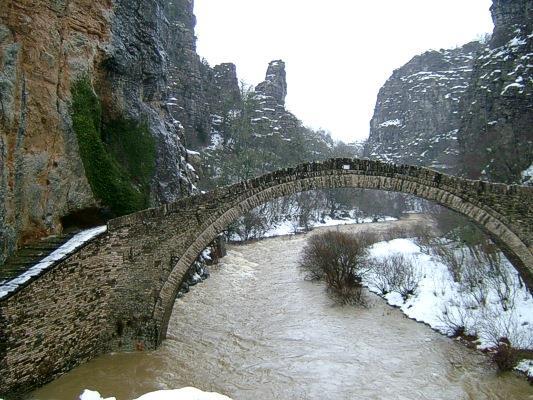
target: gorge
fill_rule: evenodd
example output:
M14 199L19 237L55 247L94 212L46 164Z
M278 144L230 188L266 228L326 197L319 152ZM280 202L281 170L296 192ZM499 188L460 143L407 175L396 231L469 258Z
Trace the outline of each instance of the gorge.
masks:
M457 212L490 237L518 270L520 285L533 286L533 200L532 0L494 0L491 9L494 26L492 35L456 48L427 51L395 70L379 92L366 143L341 143L324 130L308 128L285 106L288 87L285 61L275 59L268 64L264 80L252 86L239 83L238 64L224 63L212 67L196 52L194 2L190 0L77 0L61 1L5 0L0 7L0 294L0 396L18 396L107 351L155 349L165 337L184 334L168 330L176 296L202 251L231 226L254 214L270 214L268 225L296 216L296 231L308 229L308 223L354 211L365 215L363 200L369 205L401 203L399 214L428 206L424 199ZM13 283L19 275L60 244L87 227L96 229L96 236L18 285ZM413 195L408 206L397 200L404 194ZM273 239L276 249L284 239ZM274 203L279 199L296 207Z

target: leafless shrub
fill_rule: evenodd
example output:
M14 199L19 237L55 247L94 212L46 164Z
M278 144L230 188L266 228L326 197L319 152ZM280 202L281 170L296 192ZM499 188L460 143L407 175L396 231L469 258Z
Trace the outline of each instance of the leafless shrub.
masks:
M333 299L337 302L341 304L348 305L367 306L368 304L366 299L364 295L363 286L359 285L355 285L351 287L342 287L339 289L335 289L329 288L328 290Z
M237 220L228 227L228 235L236 234L240 239L245 241L259 238L267 231L268 225L265 216L260 209L256 209L249 212Z
M435 240L431 246L433 255L446 265L455 282L459 283L462 291L470 295L482 306L486 305L488 293L493 290L498 297L504 311L509 310L514 305L518 289L521 283L517 275L512 273L506 266L501 253L491 240L486 237L481 237L476 233L472 233L457 241L450 241L445 239Z
M490 253L484 252L479 257L482 264L486 267L484 273L487 284L496 294L504 311L508 311L514 307L515 302L519 289L522 285L521 279L515 271L514 275L505 265L500 252L495 251Z
M386 263L379 259L370 259L370 263L372 270L372 275L370 278L370 282L372 286L379 290L382 295L386 295L392 291L391 284L391 278L389 272L390 271L387 267Z
M527 326L523 326L519 323L514 311L503 313L493 309L486 309L482 314L480 325L482 327L483 337L492 347L496 347L500 344L501 338L506 338L510 345L516 348L522 348L524 349L533 347L533 336Z
M519 352L516 348L512 347L510 343L507 338L503 337L499 339L498 347L497 345L494 352L492 356L492 359L497 366L500 371L509 371L513 369L517 364L519 360Z
M468 334L471 328L477 325L474 319L470 308L460 304L450 304L445 306L439 319L443 324L447 331L447 334L452 337L462 337Z
M397 282L397 286L396 290L401 294L405 301L409 296L414 295L419 284L421 278L416 265L412 259L407 258L402 255L394 256L392 263L396 267L398 277Z
M483 339L491 345L493 353L491 357L501 371L507 371L513 369L516 365L519 359L531 356L531 350L533 347L533 336L531 333L531 328L527 325L523 325L519 323L513 310L503 313L498 310L491 309L487 309L483 312L481 325L483 334Z
M478 307L484 307L487 303L487 297L489 293L489 288L483 274L483 264L478 260L474 258L464 258L464 262L459 272L459 279L461 290L466 294L471 296L475 301Z
M419 247L422 252L429 255L431 252L435 243L435 236L430 226L422 224L418 224L413 228L412 233L415 242Z
M438 240L433 242L432 248L432 252L434 256L438 258L444 265L446 265L452 277L455 282L461 282L461 273L462 267L464 263L465 257L465 252L461 248L457 246L453 243L448 242L444 240Z
M330 291L345 302L361 303L362 296L361 287L362 277L369 272L369 266L366 261L368 256L368 238L335 231L329 231L312 236L303 251L299 266L306 271L308 279L316 280L321 279L325 281Z
M482 326L483 338L490 343L493 351L493 360L500 370L504 371L513 369L521 357L522 353L533 347L533 337L527 327L522 326L518 323L514 312L501 313L493 310L484 310L482 321Z
M418 272L418 269L413 259L406 257L400 253L396 253L386 257L372 260L372 284L378 288L383 295L393 291L399 292L404 300L415 293L421 278Z

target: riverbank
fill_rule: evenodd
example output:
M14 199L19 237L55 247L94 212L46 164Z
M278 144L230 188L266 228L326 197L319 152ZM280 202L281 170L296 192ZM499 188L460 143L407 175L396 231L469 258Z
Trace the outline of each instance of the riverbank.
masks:
M414 275L418 281L416 290L407 298L397 291L383 292L383 288L376 284L376 276L368 275L363 278L363 283L369 290L383 298L389 305L399 308L407 317L427 325L441 334L461 340L468 346L493 354L497 351L500 340L509 341L518 349L516 357L530 357L533 353L533 298L510 262L502 256L502 263L507 279L507 302L513 306L509 308L502 307L500 288L488 285L476 289L483 298L483 302L478 302L459 283L455 282L449 268L437 259L424 252L415 239L408 239L421 230L430 230L436 234L434 221L428 215L412 213L399 220L388 218L380 222L368 225L328 223L314 227L310 235L333 229L356 234L363 233L374 235L380 240L387 239L373 245L370 250L370 256L378 261L393 255L401 255L415 265ZM515 370L525 375L528 380L533 382L533 359L528 358L517 361ZM276 228L269 235L275 237ZM282 234L294 234L290 232Z

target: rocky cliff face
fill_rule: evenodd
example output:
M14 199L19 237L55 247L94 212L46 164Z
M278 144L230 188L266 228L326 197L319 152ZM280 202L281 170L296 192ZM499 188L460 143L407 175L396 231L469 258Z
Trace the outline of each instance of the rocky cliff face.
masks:
M246 179L302 162L325 159L330 157L352 155L357 151L356 147L334 142L326 132L312 130L304 126L296 116L286 109L285 102L287 87L285 64L282 60L276 60L269 63L264 81L253 87L242 87L242 95L235 90L228 90L235 87L234 66L228 65L215 67L219 93L227 96L215 103L218 114L213 114L209 146L203 146L200 163L195 164L202 177L202 187L206 189ZM218 72L223 66L226 73Z
M262 95L265 101L265 105L273 107L284 107L287 93L287 86L285 64L282 60L276 60L269 63L266 74L265 80L257 85L255 89L256 93Z
M209 144L213 117L221 114L225 104L232 101L239 102L240 94L235 65L227 63L211 68L196 52L196 39L194 33L194 28L196 21L193 11L194 2L190 0L168 0L164 3L169 24L167 53L169 66L168 96L166 104L174 120L179 121L184 131L188 146L195 149L200 149Z
M525 182L529 179L533 158L533 80L532 71L533 43L533 0L494 0L491 10L495 26L492 36L486 45L471 43L453 50L430 51L414 58L406 65L395 71L380 91L371 123L370 137L365 147L365 156L398 163L408 163L428 166L454 174L466 175L471 178L513 183Z
M3 2L0 8L0 261L13 250L17 242L24 242L60 230L60 217L77 210L96 206L96 201L85 177L75 135L72 130L69 115L70 82L77 77L93 70L93 66L98 63L104 45L110 38L111 6L107 0L56 2L11 1Z
M472 68L477 52L483 47L478 42L472 42L460 48L450 50L430 51L415 57L408 63L394 72L379 92L373 117L370 124L370 135L365 147L364 156L390 162L428 166L444 171L456 173L458 150L457 136L460 123L460 103L467 89L472 73Z
M294 165L306 161L322 159L341 155L333 153L334 144L330 136L326 132L314 131L304 126L300 120L286 108L285 101L287 93L287 85L285 63L281 60L274 60L269 63L264 81L255 86L252 98L255 105L251 121L253 135L259 138L270 136L284 143L278 152L283 153L282 148L292 149L287 165ZM342 143L337 143L336 150L341 151L340 147L343 146L342 154L351 153L355 149Z
M301 126L301 122L291 113L286 110L285 105L285 100L287 93L287 86L285 64L282 60L276 60L269 63L264 81L255 86L253 98L257 103L251 121L255 128L257 135L268 133L279 135L283 138L288 139L293 129Z
M140 124L148 130L155 143L156 160L150 185L150 204L156 204L171 201L194 190L194 174L187 166L188 153L185 148L185 135L189 126L197 133L209 128L211 111L203 108L205 101L193 93L209 93L208 89L197 90L194 78L212 85L211 93L216 93L215 72L200 62L195 51L193 2L186 0L95 0L47 1L7 0L0 6L0 263L16 246L62 230L64 220L73 220L72 216L94 214L105 205L94 193L94 186L86 177L87 167L80 156L79 141L73 128L72 85L81 79L87 80L101 109L94 122L102 125L102 136L106 126L117 120L124 121L122 127ZM173 96L185 106L176 119L171 106Z
M462 109L462 119L458 135L462 171L469 177L512 183L521 182L525 171L533 164L533 0L494 0L491 10L495 28L488 46L479 55L474 64L471 81L463 100Z

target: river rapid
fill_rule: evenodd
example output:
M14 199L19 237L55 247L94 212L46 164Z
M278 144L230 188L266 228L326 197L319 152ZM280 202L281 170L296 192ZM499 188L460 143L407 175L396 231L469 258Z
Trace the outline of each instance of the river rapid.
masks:
M377 296L367 292L369 308L337 305L327 294L323 284L304 280L297 266L300 253L310 235L319 230L309 234L279 237L246 244L229 246L228 255L212 268L211 278L192 288L191 292L176 301L166 340L157 351L105 355L81 366L31 394L29 399L48 400L74 400L86 388L99 391L104 397L116 396L117 400L130 400L150 391L193 386L206 391L215 391L229 396L236 400L287 399L533 399L533 388L524 379L512 373L499 374L490 363L488 357L434 331L425 325L406 318L400 310L389 307ZM382 231L391 225L406 227L421 222L414 219L405 221L323 228L347 231L371 230Z

